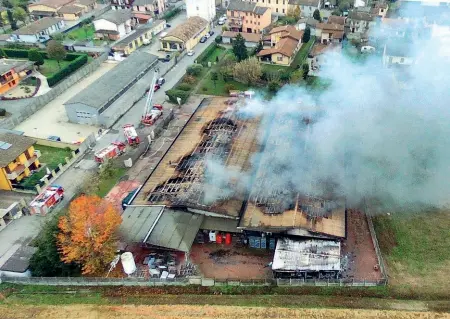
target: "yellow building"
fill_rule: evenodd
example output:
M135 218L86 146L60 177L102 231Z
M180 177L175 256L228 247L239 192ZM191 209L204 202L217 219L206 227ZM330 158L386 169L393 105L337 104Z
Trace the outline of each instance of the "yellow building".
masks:
M38 158L40 157L40 153L34 149L35 140L29 137L8 133L0 133L0 189L5 190L13 190L13 184L17 183L31 174L31 170L37 169L40 165Z
M291 64L294 59L296 54L301 46L301 39L304 33L295 29L295 27L289 26L280 26L282 27L277 27L271 30L270 34L271 42L271 48L262 50L257 55L260 61L260 62L288 66Z
M33 63L28 61L20 60L0 59L0 95L7 93L11 89L17 86L23 76L26 76L27 71L32 69Z
M200 17L194 16L195 17L190 17L187 21L179 25L171 31L164 37L161 40L161 49L165 51L176 51L191 50L199 43L200 39L208 33L210 29L208 21Z
M152 40L152 36L153 28L145 26L137 29L131 34L127 36L115 44L112 48L115 52L119 52L126 56L130 55L133 52L138 48L146 44L150 44L151 38Z

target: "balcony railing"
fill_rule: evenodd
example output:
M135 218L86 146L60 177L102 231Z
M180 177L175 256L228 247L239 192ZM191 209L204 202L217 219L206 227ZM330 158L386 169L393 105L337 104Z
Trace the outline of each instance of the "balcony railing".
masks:
M20 176L25 170L26 169L25 165L21 165L23 164L16 166L16 167L11 173L7 174L7 178L10 180L13 180Z
M34 153L34 154L31 158L27 159L28 160L24 163L26 167L28 167L32 165L41 155L41 152L39 150L35 150Z
M230 21L229 23L230 27L241 27L243 25L242 21Z

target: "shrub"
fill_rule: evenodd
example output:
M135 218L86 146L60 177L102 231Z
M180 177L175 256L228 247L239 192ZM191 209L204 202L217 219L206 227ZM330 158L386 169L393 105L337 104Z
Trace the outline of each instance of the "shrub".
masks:
M78 55L78 57L71 63L56 73L51 76L47 78L48 85L51 87L55 85L60 81L78 69L82 66L87 63L88 59L88 56L84 54L85 55Z
M218 44L222 43L222 36L218 35L215 39L215 42Z
M188 92L181 90L176 89L172 89L167 91L166 90L166 94L169 98L170 102L175 103L173 104L178 104L177 98L180 98L181 100L181 104L183 104L186 102L190 95L190 92Z
M201 91L202 90L204 92L205 92L209 89L206 87L202 87Z
M189 66L186 71L187 74L193 76L197 76L201 75L203 68L203 66L199 64L194 64L190 66Z
M186 75L183 79L183 83L191 84L195 84L197 81L195 77L190 75Z
M291 78L292 74L292 72L290 71L284 71L280 76L280 80L284 82L289 82Z
M6 116L6 110L4 108L0 108L0 116Z
M236 87L232 84L226 84L225 83L224 88L228 93L233 90L236 90Z
M192 86L190 84L186 83L182 83L176 87L176 89L184 91L190 91L192 90Z
M218 46L216 42L212 43L199 55L197 59L197 63L201 63L206 62L206 61L208 58L215 50Z
M273 93L276 93L280 88L280 83L276 81L270 81L268 85L268 90Z

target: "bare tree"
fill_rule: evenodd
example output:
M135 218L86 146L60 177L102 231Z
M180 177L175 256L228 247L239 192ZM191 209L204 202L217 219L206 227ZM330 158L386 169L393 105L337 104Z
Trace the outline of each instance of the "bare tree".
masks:
M233 73L235 80L248 84L249 86L256 83L260 79L262 72L261 65L256 57L252 57L242 61L234 66Z

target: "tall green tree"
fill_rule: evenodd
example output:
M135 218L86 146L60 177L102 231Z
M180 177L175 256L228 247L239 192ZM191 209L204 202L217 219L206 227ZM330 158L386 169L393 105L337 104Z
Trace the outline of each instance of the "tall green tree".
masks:
M322 21L319 9L316 9L313 13L313 18L316 20L320 22Z
M57 235L59 232L58 223L60 214L55 216L44 225L38 237L35 242L37 250L30 260L30 270L33 276L40 276L44 277L55 276L78 276L81 272L81 267L74 263L67 264L61 261L61 256L58 250L57 241Z
M259 41L257 46L255 48L252 55L254 55L258 54L262 49L263 51L263 42L261 41Z
M16 30L18 29L16 20L14 19L13 12L11 9L8 9L7 12L7 17L10 24L12 30Z
M27 15L26 11L23 8L19 7L15 7L13 11L13 17L16 21L20 21L26 24L27 19Z
M60 70L61 68L60 62L66 58L67 53L63 45L55 40L52 40L48 42L47 47L47 54L50 59L53 59L57 61Z
M308 76L309 72L309 65L308 63L304 63L302 66L302 69L303 79L306 80Z
M305 30L302 37L302 43L306 43L310 40L311 34L311 30L309 26L308 25L305 29Z
M233 42L233 52L236 57L238 62L242 61L248 58L248 54L247 49L245 45L245 40L240 33L236 36L236 37Z
M45 63L44 58L40 52L36 49L30 49L28 53L28 59L33 62L36 62L34 63L38 68Z

